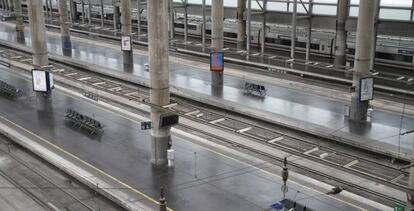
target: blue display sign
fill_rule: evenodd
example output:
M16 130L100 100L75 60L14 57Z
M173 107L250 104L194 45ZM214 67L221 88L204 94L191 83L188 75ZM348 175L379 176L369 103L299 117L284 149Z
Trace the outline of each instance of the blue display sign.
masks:
M224 71L224 56L223 52L211 52L210 55L210 70L213 71Z

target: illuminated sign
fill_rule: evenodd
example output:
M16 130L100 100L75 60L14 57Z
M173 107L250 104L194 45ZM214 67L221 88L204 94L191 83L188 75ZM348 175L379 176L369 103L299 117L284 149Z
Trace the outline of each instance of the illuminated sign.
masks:
M48 92L52 89L54 88L53 77L54 76L50 73L46 71L38 70L32 70L32 77L33 87L33 91L42 92Z
M224 71L224 56L223 52L211 52L210 55L210 70L213 71Z

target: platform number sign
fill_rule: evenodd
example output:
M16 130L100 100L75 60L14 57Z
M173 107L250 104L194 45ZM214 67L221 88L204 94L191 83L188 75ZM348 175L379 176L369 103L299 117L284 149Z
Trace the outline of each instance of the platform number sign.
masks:
M121 39L121 50L124 51L131 51L132 47L131 36L122 36Z
M152 122L141 122L141 130L148 130L152 129Z
M373 77L366 77L360 79L360 85L359 89L360 93L360 101L366 101L373 100L374 92L374 81Z
M224 71L224 56L223 52L211 52L210 55L210 70L213 71Z

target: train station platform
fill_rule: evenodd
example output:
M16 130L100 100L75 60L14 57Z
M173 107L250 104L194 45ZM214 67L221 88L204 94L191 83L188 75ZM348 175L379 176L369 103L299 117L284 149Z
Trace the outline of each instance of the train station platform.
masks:
M123 199L123 203L135 208L143 207L155 210L160 187L165 187L168 207L173 210L270 210L270 205L282 200L280 168L272 163L261 160L240 152L235 152L229 148L215 146L206 141L201 145L200 137L196 138L182 131L174 130L172 139L176 153L175 168L155 169L151 165L149 152L151 140L149 131L140 131L139 121L146 121L146 118L127 111L119 112L123 108L113 108L101 101L97 102L80 97L64 87L57 86L51 99L45 102L33 93L30 78L8 68L0 67L1 79L22 89L24 95L16 99L0 97L0 129L19 140L21 145L26 145L46 159L55 159L55 164L67 170L74 171L72 165L78 167L76 174L88 175L82 179L102 182L96 184L96 189L102 189L108 192L115 191ZM286 194L287 198L294 200L312 210L390 210L392 209L346 191L334 196L325 194L333 187L291 171L288 183L289 190ZM73 127L65 121L65 113L68 108L90 115L102 122L105 132L98 138Z
M349 122L344 115L345 108L349 97L346 93L322 88L315 86L297 83L252 73L245 73L239 70L229 69L225 71L224 86L223 90L218 93L210 88L210 74L207 64L187 60L183 57L170 57L171 83L172 87L179 93L195 100L207 103L233 111L240 112L248 115L320 136L370 150L409 160L411 155L413 134L401 136L399 134L414 129L412 106L383 100L376 100L372 102L376 108L371 115L371 124ZM123 70L122 59L122 53L117 45L82 38L72 37L73 46L72 59L73 63L80 62L84 65L88 65L92 69L99 69L103 72L112 72L125 75L134 75L131 80L148 84L149 75L144 66L147 61L146 52L135 50L133 70ZM267 88L268 94L264 99L244 94L243 84L252 81L263 85ZM48 44L50 55L62 55L61 44L59 34L48 31ZM13 24L1 23L0 38L3 42L16 44L16 39ZM26 29L26 45L30 47L30 32Z

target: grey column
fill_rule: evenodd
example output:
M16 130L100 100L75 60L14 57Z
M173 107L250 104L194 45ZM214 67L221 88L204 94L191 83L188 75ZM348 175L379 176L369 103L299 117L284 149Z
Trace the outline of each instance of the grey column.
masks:
M371 57L372 47L372 40L374 32L374 23L375 5L377 0L373 0L369 1L360 1L359 8L358 23L357 27L356 40L356 48L354 69L353 76L353 84L356 91L352 95L351 100L350 119L358 121L365 121L367 118L368 101L360 102L359 99L360 95L359 91L360 87L360 79L365 76L369 75L369 70Z
M123 0L120 2L121 12L122 36L131 36L132 32L131 10L131 0ZM123 51L123 62L124 66L128 69L132 67L133 67L133 51L131 47L131 51Z
M14 11L14 7L13 2L12 0L8 0L8 7L9 11Z
M306 53L306 61L307 63L310 59L310 54L312 39L312 25L313 7L313 0L309 0L309 8L308 13L309 11L308 23L307 36Z
M91 0L88 0L88 23L90 27L92 24L91 15L92 17L91 13L92 9L91 3Z
M148 33L149 55L150 79L150 102L155 105L160 106L168 105L170 103L169 82L169 54L168 50L169 46L168 37L168 1L164 0L151 0L147 2L148 18ZM167 164L167 154L170 138L170 128L158 128L160 115L163 111L155 107L151 107L151 120L154 126L151 131L151 162L157 166Z
M338 66L345 66L346 64L346 56L347 40L346 23L349 11L349 0L338 0L337 7L337 11L336 32L336 36L335 57L335 65Z
M266 30L266 22L267 6L267 0L263 0L262 3L263 10L262 25L261 42L261 55L264 56L265 50L265 46Z
M63 54L67 56L71 56L72 49L72 45L70 36L69 21L67 5L67 0L59 0L59 11L60 15L61 31L61 36L62 48Z
M187 41L188 39L188 0L184 0L184 40Z
M169 13L170 17L169 18L170 22L169 20L170 39L173 39L175 36L175 26L174 9L174 2L173 0L169 0Z
M27 1L29 9L29 21L30 25L31 35L33 54L33 64L35 67L39 67L48 65L48 55L46 31L42 0L31 0Z
M372 42L373 42L372 45L371 59L370 66L370 70L374 70L375 61L376 53L377 40L377 36L379 17L380 1L382 0L377 0L375 5L374 22L374 30Z
M25 27L22 13L22 9L21 0L14 0L14 9L16 17L16 27L17 39L19 43L23 43L25 42L24 31Z
M86 19L85 11L85 7L84 0L81 0L81 4L82 16L82 24L85 24L85 17Z
M119 28L119 18L120 14L119 7L114 0L113 11L113 16L114 30L118 30Z
M247 16L247 40L246 45L247 57L248 61L250 56L251 42L251 1L253 0L246 0L248 1Z
M49 0L50 10L50 22L53 23L53 7L52 0Z
M238 26L237 45L237 49L242 50L244 50L246 45L246 22L244 19L244 14L246 7L246 0L238 0L237 7L237 20Z
M77 7L76 2L73 1L75 0L69 0L70 5L69 10L70 8L71 18L71 22L74 23L77 19Z
M203 22L202 31L202 37L203 51L205 50L206 44L206 22L207 24L206 17L206 0L202 0L202 18Z
M412 147L411 164L412 165L409 169L409 174L408 187L412 189L414 189L414 143ZM405 210L413 210L414 208L414 196L413 192L408 192L407 195L407 205L405 208Z
M292 19L292 25L291 42L291 59L293 59L295 58L295 54L296 38L296 31L297 13L297 0L294 0L293 6Z
M100 0L100 5L101 13L100 11L101 17L101 27L104 28L104 14L105 16L104 11L104 1L102 0Z
M137 35L139 36L141 33L141 8L142 10L141 0L137 0Z
M212 51L218 51L218 52L222 51L223 47L223 23L224 13L223 0L214 0L213 2L212 0L211 17L212 22L211 39L211 45ZM223 87L223 71L211 71L211 76L212 76L211 80L213 88L214 87L219 88Z

